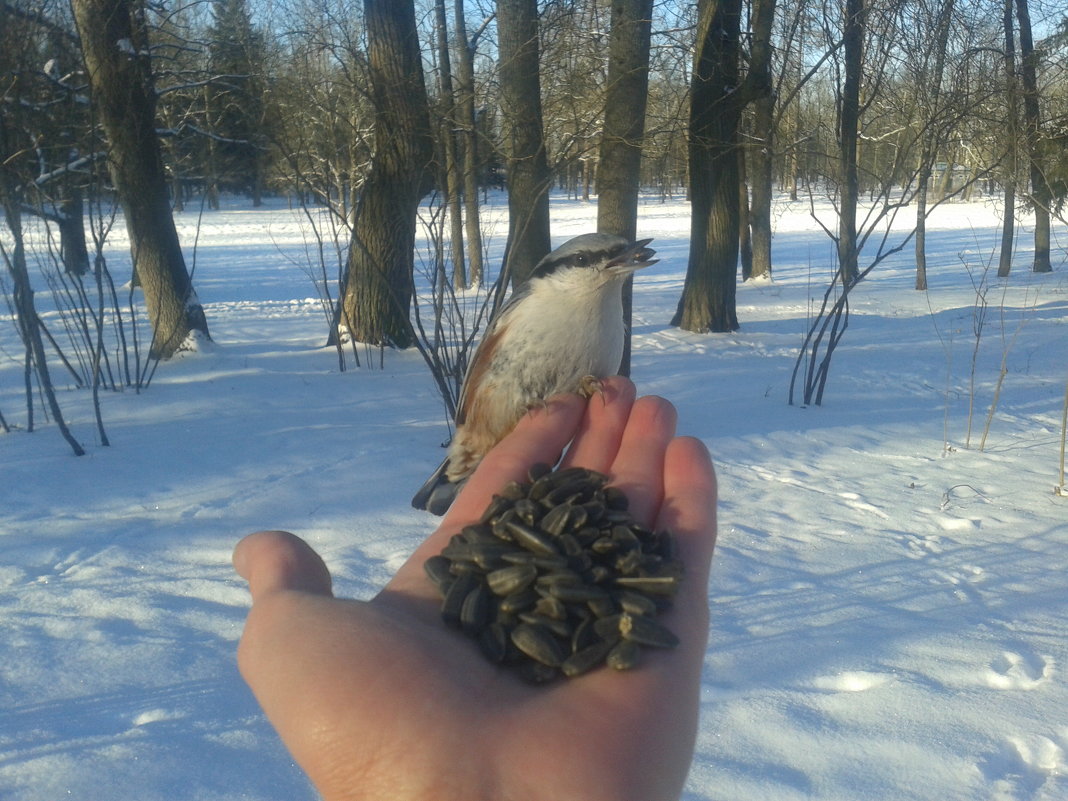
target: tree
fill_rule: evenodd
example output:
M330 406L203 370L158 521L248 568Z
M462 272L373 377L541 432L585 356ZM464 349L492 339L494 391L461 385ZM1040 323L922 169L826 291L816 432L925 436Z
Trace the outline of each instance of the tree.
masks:
M265 63L265 46L263 35L252 23L246 0L214 0L212 7L213 20L208 32L208 46L210 81L205 88L208 100L206 109L210 115L210 127L206 132L206 142L213 155L215 182L250 194L254 206L260 206L264 180L263 155L263 129L267 123L263 93L263 78Z
M608 81L604 98L604 118L598 163L597 187L598 197L598 229L603 232L615 234L632 240L636 238L637 210L648 79L652 0L613 0L609 52Z
M0 211L10 235L10 243L0 242L0 260L10 277L12 293L8 300L24 350L24 372L27 407L27 430L34 430L34 379L58 428L76 456L85 452L66 426L51 380L42 334L43 325L37 314L26 254L22 225L22 211L25 205L26 180L21 167L34 147L32 133L36 127L29 124L26 115L33 107L29 94L28 77L35 66L30 63L40 52L35 50L36 36L23 19L5 4L0 6L0 73L5 76L0 98ZM0 416L0 430L8 431L7 423Z
M193 289L171 213L164 168L156 131L156 94L152 78L144 8L129 0L73 0L72 4L95 108L108 139L110 175L120 198L131 245L134 268L142 286L153 334L151 356L164 359L189 346L191 336L210 338L205 315Z
M689 132L690 188L692 208L689 260L684 288L672 324L694 332L726 332L739 328L735 302L739 248L739 127L742 109L755 98L770 91L770 32L775 0L758 0L754 5L750 68L743 79L739 75L741 0L700 0L698 7L698 37L693 70Z
M917 266L915 290L927 290L926 257L926 224L928 192L932 168L937 147L941 144L932 125L922 136L919 174L917 179L915 257ZM943 0L938 9L934 27L932 45L934 50L935 62L927 80L917 85L917 92L922 96L924 105L930 109L937 109L941 102L941 93L949 35L949 27L954 8L954 0Z
M450 250L453 269L453 282L455 286L465 286L467 282L463 242L463 229L461 197L462 191L462 172L459 162L460 157L456 133L457 107L450 58L445 0L434 0L435 24L435 45L438 67L438 89L440 109L440 118L438 122L439 140L442 159L439 182L444 189L450 236Z
M455 103L456 127L460 142L459 159L461 166L468 269L467 278L469 283L476 284L481 282L483 275L482 241L478 200L479 178L479 153L475 106L474 65L474 49L481 30L468 40L463 0L454 0L455 37L456 45Z
M622 236L632 241L637 237L637 203L640 184L644 126L648 85L652 0L614 0L612 7L608 76L604 102L604 122L601 140L597 180L598 202L598 231ZM631 276L624 286L623 307L627 333L620 374L630 375L630 326L632 310L633 280Z
M506 154L509 224L504 268L514 287L526 280L539 260L551 249L548 195L551 181L545 147L541 103L537 0L497 0L498 65L504 150Z
M1038 58L1033 42L1032 28L1027 0L1016 0L1016 14L1019 27L1021 66L1021 76L1024 116L1027 134L1028 159L1031 185L1031 200L1035 219L1033 272L1044 273L1051 271L1050 254L1050 209L1053 196L1042 161L1042 133L1036 63Z
M789 145L787 173L791 200L797 200L797 173L801 135L797 96L813 72L804 75L802 44L809 2L801 2L789 13L780 14L781 32L777 34L774 51L780 54L779 70L773 90L756 98L753 104L751 143L747 150L751 160L750 181L752 190L750 202L749 221L751 240L751 269L749 278L770 278L772 273L771 249L772 241L772 208L775 166L781 152L779 127L786 108L792 108L792 141Z
M839 147L840 201L837 246L840 278L844 284L853 284L859 275L856 219L860 188L859 183L857 149L860 130L860 97L866 24L865 0L846 0L843 27L843 49L844 53L843 80L840 95L838 139Z
M1002 27L1004 35L1004 51L1005 94L1008 111L1006 122L1008 131L1007 164L1005 170L1002 232L999 259L998 277L1006 277L1010 274L1015 240L1015 215L1016 185L1018 174L1019 132L1018 99L1018 89L1016 72L1015 39L1013 17L1014 0L1004 0L1002 20Z
M409 347L412 340L409 312L411 303L415 229L418 204L424 193L433 155L428 106L413 3L394 0L364 0L364 11L368 45L367 57L375 115L374 148L371 165L356 208L353 234L348 254L340 321L353 340L379 346Z

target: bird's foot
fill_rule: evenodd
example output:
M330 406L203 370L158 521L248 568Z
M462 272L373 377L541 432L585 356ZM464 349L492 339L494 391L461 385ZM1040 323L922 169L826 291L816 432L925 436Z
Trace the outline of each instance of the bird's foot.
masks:
M586 375L580 379L579 386L579 393L583 398L588 399L597 394L602 394L603 390L602 380L592 375Z

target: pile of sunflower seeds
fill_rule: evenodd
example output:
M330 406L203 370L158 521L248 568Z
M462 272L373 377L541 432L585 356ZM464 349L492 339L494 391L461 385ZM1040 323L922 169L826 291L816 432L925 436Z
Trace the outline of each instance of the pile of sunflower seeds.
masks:
M607 476L581 467L554 471L541 463L531 468L528 482L511 482L493 499L478 523L464 528L439 555L428 559L424 568L443 596L443 621L476 639L484 656L494 663L514 667L527 682L544 683L562 676L575 677L603 664L619 670L637 666L641 647L671 648L679 644L676 636L654 618L669 607L683 572L669 532L647 530L628 513L628 499L620 489L607 485Z

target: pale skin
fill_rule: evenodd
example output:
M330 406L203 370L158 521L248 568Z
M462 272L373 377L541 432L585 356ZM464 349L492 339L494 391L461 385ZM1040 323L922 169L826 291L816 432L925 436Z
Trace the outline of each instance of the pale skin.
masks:
M234 553L235 568L249 583L253 602L238 652L240 670L291 754L326 800L369 799L444 801L650 801L679 798L691 760L696 734L701 670L708 637L707 578L715 540L716 477L707 449L696 439L675 436L676 412L670 402L653 396L635 400L634 384L624 378L610 378L588 403L577 395L558 396L525 416L513 432L487 455L442 522L373 600L362 602L333 598L329 571L321 559L303 540L284 532L259 532L241 540ZM660 619L682 639L677 650L645 652L640 668L626 673L605 669L547 686L531 686L485 661L472 641L441 624L438 593L423 572L422 562L442 549L452 534L479 516L494 492L510 479L523 479L531 463L553 462L570 441L564 465L579 465L605 472L630 495L632 511L641 522L674 531L687 569L673 609Z

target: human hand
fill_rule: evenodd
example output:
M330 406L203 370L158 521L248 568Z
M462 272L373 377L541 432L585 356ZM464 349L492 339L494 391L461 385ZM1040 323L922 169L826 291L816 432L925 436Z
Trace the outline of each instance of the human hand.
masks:
M305 542L286 532L259 532L243 539L234 551L234 567L249 582L253 603L237 655L241 672L288 749L325 799L529 800L646 801L679 797L692 757L697 725L699 684L708 631L707 577L715 539L716 480L708 452L698 440L674 436L676 415L670 403L654 396L635 400L635 386L625 378L604 380L602 393L586 403L577 396L559 396L528 415L485 458L435 532L414 553L377 597L367 602L334 599L327 566ZM606 668L546 686L531 686L485 660L474 643L440 621L440 596L423 572L423 561L442 550L453 534L480 516L493 494L511 479L521 480L533 462L552 462L571 441L563 466L579 465L604 472L629 495L631 512L640 523L673 531L686 571L672 609L661 618L682 640L676 650L650 652L638 669L621 673Z

